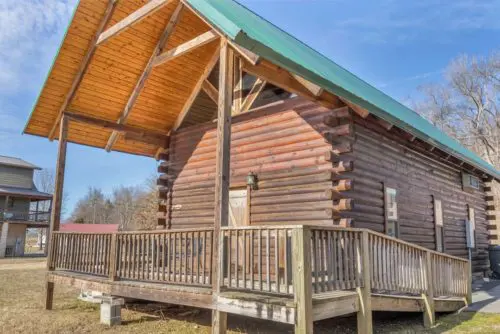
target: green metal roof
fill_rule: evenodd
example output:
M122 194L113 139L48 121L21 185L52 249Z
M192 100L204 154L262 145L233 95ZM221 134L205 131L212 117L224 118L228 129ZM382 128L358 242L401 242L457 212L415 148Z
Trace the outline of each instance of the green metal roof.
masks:
M280 66L364 108L375 115L399 127L425 141L456 157L461 159L495 178L500 180L500 172L475 154L441 131L415 112L364 81L321 54L238 3L232 0L187 0L191 7L204 17L215 27L236 43Z

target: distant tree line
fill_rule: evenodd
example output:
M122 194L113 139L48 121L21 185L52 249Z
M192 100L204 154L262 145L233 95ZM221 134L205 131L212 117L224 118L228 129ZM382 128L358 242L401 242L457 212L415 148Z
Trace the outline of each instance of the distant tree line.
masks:
M104 193L101 189L94 187L89 187L86 194L78 201L71 215L70 219L73 223L98 224L118 224L120 230L133 230L154 229L156 225L157 209L158 202L155 179L156 178L152 177L145 182L144 186L119 186L113 189L112 193L108 195Z

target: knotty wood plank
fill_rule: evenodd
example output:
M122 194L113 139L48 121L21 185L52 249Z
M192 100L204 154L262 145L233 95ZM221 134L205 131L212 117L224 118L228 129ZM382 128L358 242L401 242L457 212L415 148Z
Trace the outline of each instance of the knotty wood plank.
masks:
M48 139L52 140L54 139L57 127L62 117L63 113L71 103L80 85L94 54L97 47L97 41L101 33L111 18L117 5L117 1L113 0L108 0L108 4L103 16L94 36L90 42L89 46L84 57L81 62L77 73L73 80L71 87L59 109L56 119L49 133Z
M181 17L182 10L184 5L180 2L172 14L149 60L136 84L126 104L117 121L118 124L122 124L126 121L138 98L143 89L152 69L154 61L158 55L162 52L169 38L172 34L177 24ZM114 144L118 140L118 135L117 131L113 131L107 142L105 149L109 152Z
M101 44L110 38L118 35L127 29L140 22L144 19L148 17L156 12L173 0L150 0L148 3L135 11L122 20L118 22L104 32L100 33L96 43L97 46ZM117 1L110 1L115 3L119 1Z

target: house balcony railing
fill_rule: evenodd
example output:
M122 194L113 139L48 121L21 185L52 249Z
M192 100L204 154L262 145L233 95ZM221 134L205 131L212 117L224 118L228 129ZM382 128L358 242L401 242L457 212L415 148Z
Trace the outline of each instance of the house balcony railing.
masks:
M19 222L47 223L50 221L50 212L34 211L0 211L0 221Z

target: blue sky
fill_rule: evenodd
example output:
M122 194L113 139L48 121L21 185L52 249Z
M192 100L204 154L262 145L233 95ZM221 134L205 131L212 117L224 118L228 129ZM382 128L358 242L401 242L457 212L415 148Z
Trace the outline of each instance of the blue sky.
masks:
M280 27L289 32L368 82L395 98L405 103L418 98L418 87L422 84L441 80L443 72L450 60L461 54L484 56L500 49L500 1L457 0L453 1L426 0L416 1L388 0L371 1L325 0L240 0L243 4ZM75 4L76 0L1 0L0 5L0 155L10 155L20 157L44 168L55 168L57 142L50 142L46 139L21 134L22 130L51 64ZM156 168L156 162L152 159L116 153L69 144L65 188L69 196L68 213L89 186L99 187L109 193L116 185L140 185Z

